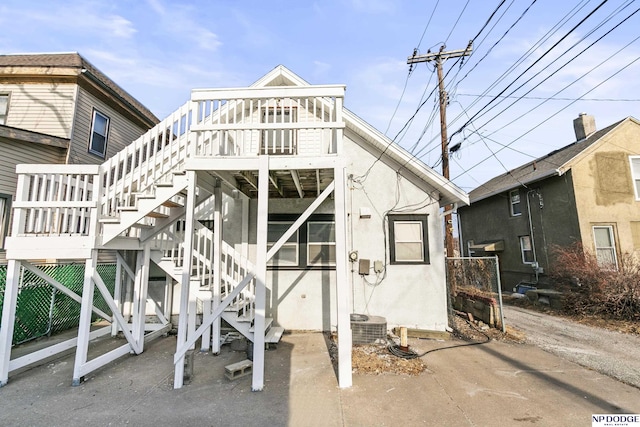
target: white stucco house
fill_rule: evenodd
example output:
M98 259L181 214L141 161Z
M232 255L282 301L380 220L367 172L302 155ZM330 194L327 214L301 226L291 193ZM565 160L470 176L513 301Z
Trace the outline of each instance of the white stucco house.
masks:
M167 331L173 316L178 318L175 387L182 387L185 352L201 338L203 350L219 351L221 319L254 342L252 388L260 391L264 385L264 343L277 339L283 330L338 330L340 387L351 386L351 313L385 317L388 328L399 326L444 331L448 323L441 207L468 203L468 195L343 107L344 85L311 85L281 65L247 88L192 90L191 99L166 119L102 165L18 166L18 185L11 236L7 238L7 287L0 339L0 382L6 383L9 372L20 363L10 362L11 310L14 304L20 265L37 270L28 260L50 258L84 260L86 267L74 382L98 367L129 352L142 352L145 339ZM97 313L113 323L107 333L124 332L128 343L97 360L86 360L94 287L108 300L112 313ZM115 294L110 296L94 266L99 252L105 250L118 250L118 274ZM151 297L159 299L153 320L145 312L145 301ZM163 290L149 289L150 277L156 278L164 277Z

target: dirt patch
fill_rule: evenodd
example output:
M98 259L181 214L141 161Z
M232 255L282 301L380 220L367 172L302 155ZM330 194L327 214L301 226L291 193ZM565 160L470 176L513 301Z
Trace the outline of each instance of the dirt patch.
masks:
M493 340L517 343L524 343L526 338L522 332L512 327L507 324L506 328L506 332L503 333L501 329L491 328L486 325L482 322L474 321L470 321L458 315L454 315L452 325L453 335L461 340L475 342L481 342Z
M418 375L426 371L427 367L420 358L406 359L392 354L389 350L387 344L372 344L368 345L354 345L352 351L352 371L354 374L375 375L389 374L404 375ZM331 334L328 338L329 352L334 368L337 369L338 357L337 338L335 334ZM389 343L393 342L390 336Z

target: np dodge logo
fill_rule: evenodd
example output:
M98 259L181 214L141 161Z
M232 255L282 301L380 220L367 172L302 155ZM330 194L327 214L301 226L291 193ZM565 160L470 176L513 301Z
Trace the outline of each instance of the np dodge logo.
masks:
M592 427L640 427L640 414L593 414L592 417Z

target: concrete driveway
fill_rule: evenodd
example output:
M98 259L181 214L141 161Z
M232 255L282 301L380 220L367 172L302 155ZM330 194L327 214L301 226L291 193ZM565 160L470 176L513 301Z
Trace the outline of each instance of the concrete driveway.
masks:
M169 337L152 342L140 356L128 356L94 373L78 387L70 387L74 356L68 356L10 377L8 385L0 389L0 425L17 426L121 426L386 426L409 425L445 426L502 426L525 425L548 426L590 426L592 414L611 413L640 413L640 390L541 350L534 346L494 342L472 346L460 341L412 340L411 345L418 351L430 351L423 358L429 370L418 376L384 375L354 375L354 386L349 389L339 389L329 358L324 335L317 333L286 334L277 349L266 353L266 386L263 392L252 393L250 376L231 381L224 377L224 366L244 358L244 353L234 352L226 345L218 357L203 353L196 354L194 380L178 391L172 388L172 355L175 349L175 338Z

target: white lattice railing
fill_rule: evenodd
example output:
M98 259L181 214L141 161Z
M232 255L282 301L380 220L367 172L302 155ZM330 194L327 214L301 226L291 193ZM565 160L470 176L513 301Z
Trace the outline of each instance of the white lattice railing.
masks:
M87 236L94 236L97 219L98 165L29 165L17 165L18 183L13 209L14 215L12 230L12 236L23 236L27 235L44 236L62 236L66 235Z

